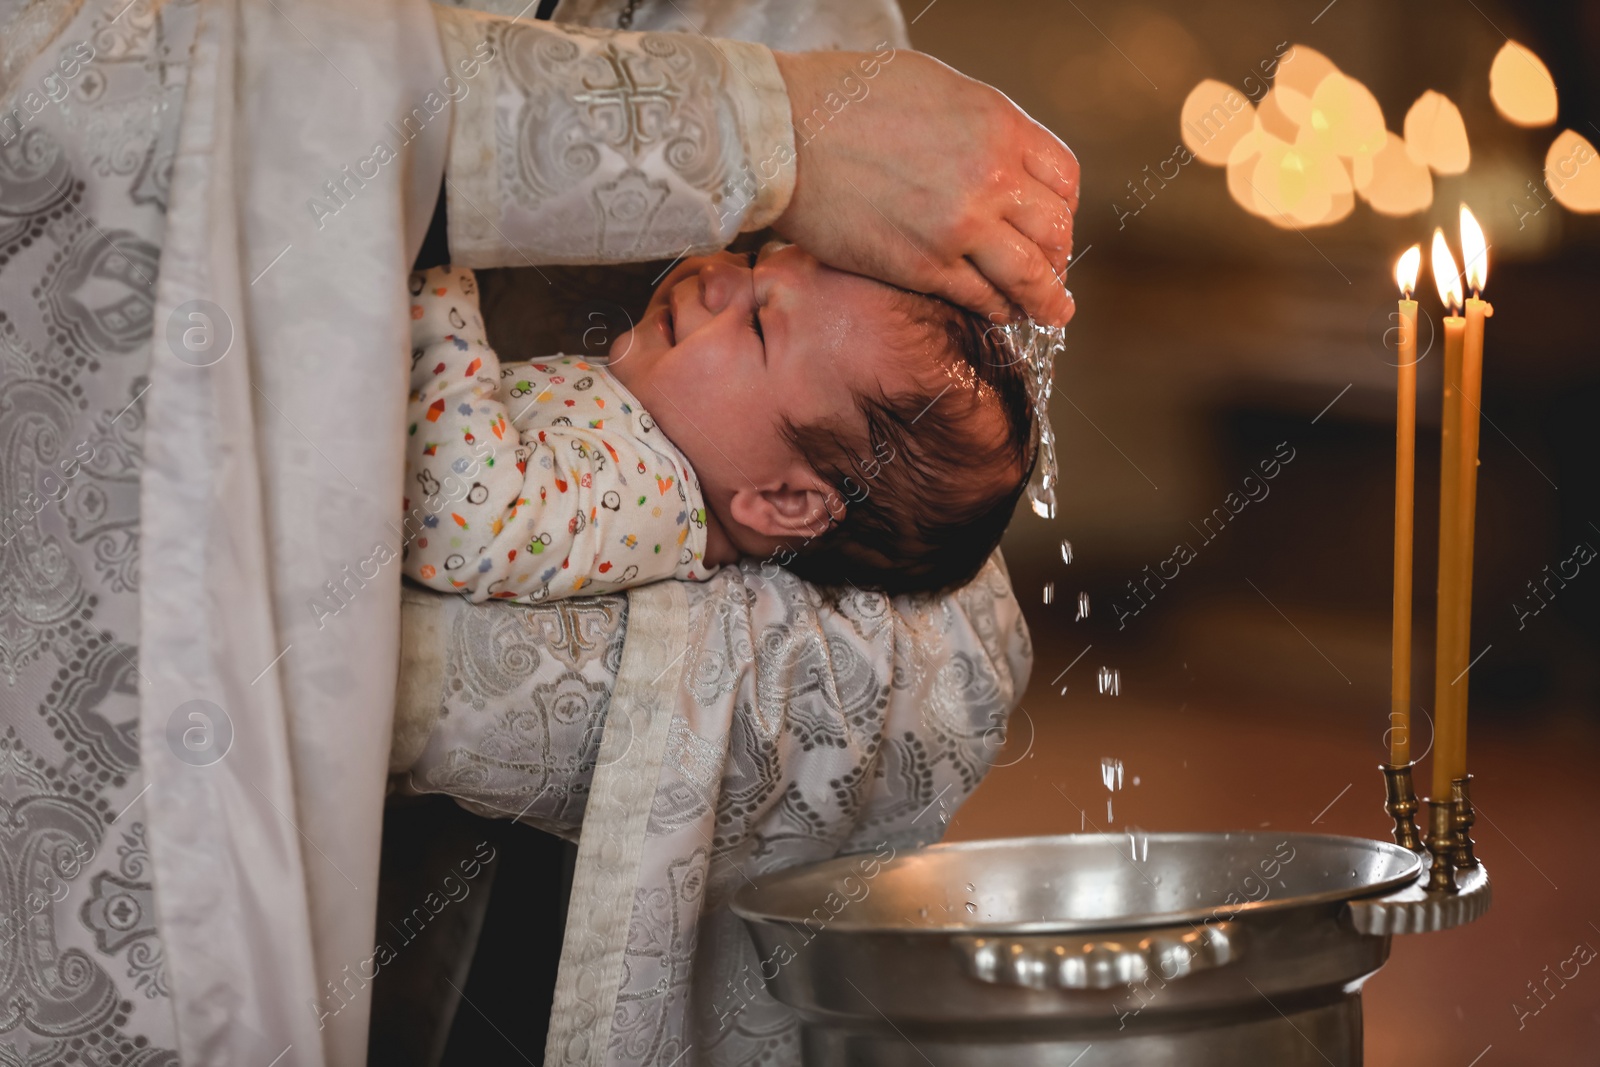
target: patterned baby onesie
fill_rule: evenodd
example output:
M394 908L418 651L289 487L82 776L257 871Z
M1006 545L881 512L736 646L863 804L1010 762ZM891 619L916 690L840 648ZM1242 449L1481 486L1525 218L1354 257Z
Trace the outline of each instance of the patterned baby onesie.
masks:
M404 573L432 588L460 593L475 601L494 598L536 601L609 592L662 579L704 580L717 569L705 566L706 532L704 503L694 472L633 395L601 367L569 355L502 366L486 341L474 273L445 266L411 276L412 364L406 473Z

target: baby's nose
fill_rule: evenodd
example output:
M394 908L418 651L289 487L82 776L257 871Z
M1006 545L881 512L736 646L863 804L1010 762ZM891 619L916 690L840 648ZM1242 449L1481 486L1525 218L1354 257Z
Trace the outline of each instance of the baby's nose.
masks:
M718 256L704 267L700 276L704 301L708 311L715 315L732 306L746 302L752 297L751 272L745 260L734 261L731 257L725 258Z

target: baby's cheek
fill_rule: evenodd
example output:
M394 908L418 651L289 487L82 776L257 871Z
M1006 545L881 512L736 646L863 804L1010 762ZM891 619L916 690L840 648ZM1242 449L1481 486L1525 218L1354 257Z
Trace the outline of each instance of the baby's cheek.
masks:
M696 419L726 417L731 407L749 401L754 394L746 377L728 360L713 356L698 361L695 367L679 367L673 377L669 394L673 402Z

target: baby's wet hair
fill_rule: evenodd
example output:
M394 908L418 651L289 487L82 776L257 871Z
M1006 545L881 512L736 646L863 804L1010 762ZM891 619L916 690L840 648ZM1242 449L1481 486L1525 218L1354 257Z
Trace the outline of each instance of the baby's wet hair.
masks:
M919 374L930 387L892 396L881 393L856 398L866 430L833 422L785 428L789 441L836 494L828 510L845 513L794 552L787 568L820 585L852 585L893 595L951 589L971 581L997 547L1037 462L1034 423L1024 365L1007 344L1004 331L981 316L932 296L893 289L890 298L920 339L930 339L947 361L947 374ZM996 409L1003 425L994 427Z

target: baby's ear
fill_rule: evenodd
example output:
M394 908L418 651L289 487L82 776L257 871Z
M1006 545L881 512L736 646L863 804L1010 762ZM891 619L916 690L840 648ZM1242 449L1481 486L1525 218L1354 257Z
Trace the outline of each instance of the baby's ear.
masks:
M789 540L814 538L825 532L832 522L842 519L845 513L844 502L819 479L807 478L794 482L785 482L772 487L759 489L749 486L735 490L728 509L735 522L763 536Z

